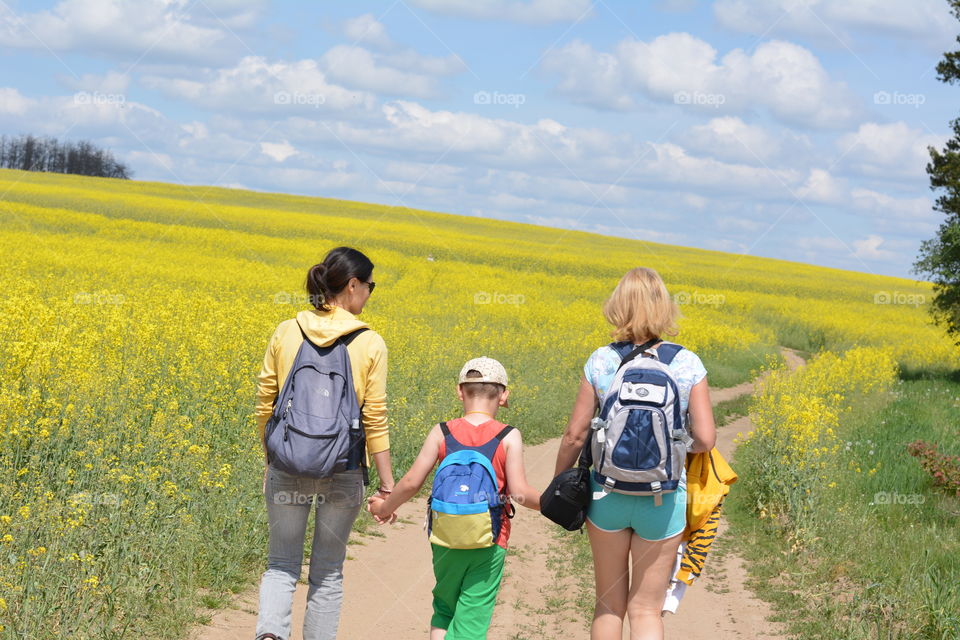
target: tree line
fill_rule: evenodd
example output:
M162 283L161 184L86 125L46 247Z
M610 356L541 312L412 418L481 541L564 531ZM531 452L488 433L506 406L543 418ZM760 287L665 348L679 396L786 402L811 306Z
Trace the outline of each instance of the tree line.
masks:
M55 138L26 135L15 137L3 135L0 139L0 168L72 174L127 179L131 179L131 172L125 164L115 159L110 151L99 148L89 141L59 141Z

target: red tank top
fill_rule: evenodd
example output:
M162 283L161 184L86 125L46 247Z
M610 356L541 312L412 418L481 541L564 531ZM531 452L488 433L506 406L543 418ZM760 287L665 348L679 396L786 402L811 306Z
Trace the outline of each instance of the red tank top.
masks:
M480 425L474 425L462 417L447 422L451 435L463 445L472 446L480 446L491 440L507 426L493 419L488 420ZM506 476L506 454L501 442L493 458L493 466L502 493L506 495L510 494ZM506 550L510 532L510 519L505 508L503 516L500 533L495 543ZM446 442L441 442L439 454L440 462L446 455Z

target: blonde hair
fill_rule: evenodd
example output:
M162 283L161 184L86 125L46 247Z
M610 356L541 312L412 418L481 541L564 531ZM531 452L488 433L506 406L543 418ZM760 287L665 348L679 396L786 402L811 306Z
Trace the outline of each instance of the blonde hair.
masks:
M603 306L603 312L606 319L614 328L611 334L614 340L638 343L653 337L677 335L676 321L680 316L679 308L669 293L663 281L657 272L651 268L638 267L627 272L620 280L610 297Z

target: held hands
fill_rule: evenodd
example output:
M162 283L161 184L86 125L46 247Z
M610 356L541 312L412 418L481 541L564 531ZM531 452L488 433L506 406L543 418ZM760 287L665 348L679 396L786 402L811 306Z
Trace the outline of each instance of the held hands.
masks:
M367 509L378 524L390 523L391 524L395 523L398 517L396 512L388 513L383 508L385 497L378 493L368 498L368 502Z

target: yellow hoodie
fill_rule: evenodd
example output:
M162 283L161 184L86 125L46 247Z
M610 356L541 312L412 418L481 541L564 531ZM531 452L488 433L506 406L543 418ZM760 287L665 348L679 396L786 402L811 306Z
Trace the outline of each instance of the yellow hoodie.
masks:
M261 442L264 437L266 424L273 409L273 403L284 383L303 340L297 321L312 342L318 346L328 346L341 336L368 325L345 309L334 306L330 312L323 312L316 309L298 312L296 319L288 319L279 324L269 342L258 379L257 400L255 412ZM387 351L383 337L369 329L357 335L347 348L350 359L356 395L362 407L362 422L365 431L367 454L373 454L389 449L386 397Z
M711 451L688 455L686 459L687 481L687 527L684 533L686 544L676 579L691 585L702 571L706 557L717 533L722 503L732 484L736 482L738 476L715 447Z

